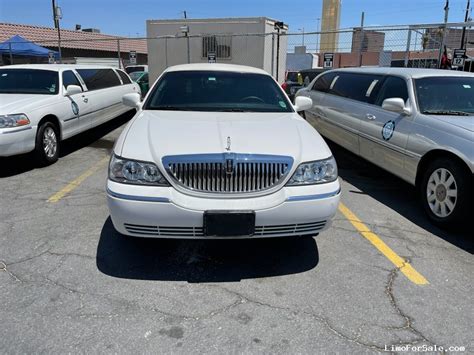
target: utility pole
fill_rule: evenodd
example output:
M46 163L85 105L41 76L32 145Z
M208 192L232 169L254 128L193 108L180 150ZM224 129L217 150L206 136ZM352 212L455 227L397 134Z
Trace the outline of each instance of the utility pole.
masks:
M59 7L56 6L56 1L52 0L53 17L54 21L55 28L57 28L58 36L58 46L59 62L62 63L61 44L60 24L60 21L59 21L62 17L61 11Z
M460 49L463 49L465 44L465 38L466 28L467 27L463 26L462 32ZM469 18L470 6L470 0L468 0L467 3L465 18L464 22L468 22Z
M319 53L319 42L320 32L319 34L320 30L320 20L322 19L318 18L317 19L317 32L318 32L316 36L316 50L315 52Z
M361 67L363 63L363 52L364 34L364 26L365 12L362 12L361 17L360 37L360 41L359 58L359 67Z
M447 28L448 17L449 9L449 0L446 0L446 3L444 9L445 13L444 20L444 28L442 34L441 46L440 46L438 58L438 68L442 67L441 66L441 60L442 54L444 50L445 43L445 39Z

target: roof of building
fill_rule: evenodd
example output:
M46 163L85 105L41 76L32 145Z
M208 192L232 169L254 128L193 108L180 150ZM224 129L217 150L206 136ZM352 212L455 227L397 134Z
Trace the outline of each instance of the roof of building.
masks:
M23 69L48 70L51 71L59 71L71 69L120 69L113 67L109 66L88 64L89 65L65 64L17 64L19 65L14 65L2 66L0 70Z
M351 68L335 69L339 71L352 72L373 74L388 75L397 75L402 76L408 78L417 78L437 76L463 76L474 77L474 74L467 72L451 70L430 69L418 68L407 68L385 67L363 67L359 68Z
M177 65L169 67L165 70L166 72L183 71L223 71L230 72L247 73L251 73L269 75L266 71L258 68L248 66L231 64L211 63L193 63L191 64L187 64Z
M117 39L121 39L120 44L120 51L127 52L134 50L138 53L147 54L147 43L145 39L130 39L123 37L90 32L78 31L61 29L61 47L66 48L82 49L113 52L117 52ZM57 29L53 28L18 24L4 23L0 23L0 42L3 42L15 35L19 35L24 38L39 45L49 47L57 47Z

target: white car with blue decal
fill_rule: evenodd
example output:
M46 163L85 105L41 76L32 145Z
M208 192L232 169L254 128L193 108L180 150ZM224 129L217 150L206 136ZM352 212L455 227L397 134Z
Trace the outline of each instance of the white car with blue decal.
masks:
M131 109L122 104L121 97L129 93L140 93L138 85L132 82L127 74L120 70L108 67L68 65L31 65L16 65L0 67L0 158L34 151L39 161L44 164L50 164L58 159L61 141L116 117Z

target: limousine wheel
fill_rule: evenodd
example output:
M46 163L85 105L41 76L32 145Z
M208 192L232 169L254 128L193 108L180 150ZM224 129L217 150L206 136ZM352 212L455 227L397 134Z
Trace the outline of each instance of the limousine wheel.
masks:
M426 170L423 177L421 189L422 200L424 208L431 220L437 224L443 226L455 226L462 222L467 215L469 208L468 204L470 203L469 198L471 188L469 182L469 177L458 163L446 158L440 158L433 161Z
M39 127L36 139L36 145L35 152L41 164L52 164L58 160L59 153L58 130L56 126L51 122L46 122Z

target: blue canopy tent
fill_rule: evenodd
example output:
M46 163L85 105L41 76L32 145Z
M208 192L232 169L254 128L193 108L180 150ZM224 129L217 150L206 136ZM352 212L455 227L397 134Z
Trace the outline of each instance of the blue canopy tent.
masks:
M23 56L44 57L48 57L49 52L53 52L55 57L58 58L58 51L53 51L47 48L42 47L34 43L29 41L18 35L16 35L2 43L0 43L0 54L4 54L12 56Z

